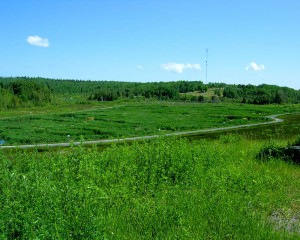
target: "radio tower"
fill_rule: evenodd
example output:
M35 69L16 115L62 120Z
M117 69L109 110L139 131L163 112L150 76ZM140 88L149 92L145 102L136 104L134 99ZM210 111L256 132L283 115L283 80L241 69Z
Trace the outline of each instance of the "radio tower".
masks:
M208 84L208 80L207 82L208 79L207 76L208 76L207 72L208 64L208 47L206 50L206 84Z

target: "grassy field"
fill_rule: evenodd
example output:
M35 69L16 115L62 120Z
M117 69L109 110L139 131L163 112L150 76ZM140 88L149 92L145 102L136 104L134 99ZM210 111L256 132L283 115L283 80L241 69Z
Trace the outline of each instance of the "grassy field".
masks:
M9 111L0 112L0 139L5 140L7 144L49 143L54 142L77 141L81 139L90 140L118 138L148 135L213 128L260 122L269 121L265 116L281 113L299 112L300 105L265 105L261 106L242 104L211 104L168 102L140 102L134 103L119 102L115 103L98 103L62 105L62 106Z
M163 138L144 143L134 143L130 145L114 145L103 151L93 148L76 147L58 152L40 153L36 151L30 152L22 150L15 151L13 158L6 152L0 152L0 239L7 239L265 239L299 239L300 190L299 173L299 166L274 158L263 161L256 158L261 149L270 143L267 141L249 140L237 135L224 135L216 140L201 140L189 142L185 139ZM279 146L286 146L287 140L271 143Z
M225 135L230 135L234 134L242 136L247 139L252 140L270 140L268 141L277 140L287 140L295 138L296 136L300 134L300 113L295 113L293 114L288 114L279 117L284 120L283 122L274 124L266 125L254 126L247 128L234 129L215 132L191 134L190 136L186 136L190 139L196 140L197 139L219 139L220 136Z
M149 141L118 145L113 145L102 148L81 146L47 151L14 149L10 150L0 150L0 239L260 239L300 239L300 198L299 165L279 158L271 157L264 159L257 158L262 149L269 147L284 147L299 139L299 105L274 105L262 106L231 104L155 103L114 103L71 104L58 107L37 108L20 111L12 111L0 112L1 137L5 135L9 143L64 141L68 133L74 140L82 136L89 139L152 134L182 131L265 121L265 116L281 113L296 113L282 117L287 121L277 124L208 134L205 139L200 135L187 138L163 137Z

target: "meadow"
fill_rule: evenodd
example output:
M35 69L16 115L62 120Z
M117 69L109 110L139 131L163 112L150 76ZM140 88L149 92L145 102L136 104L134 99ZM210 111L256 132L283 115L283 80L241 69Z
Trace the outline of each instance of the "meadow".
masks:
M0 239L7 239L273 239L299 239L299 228L300 200L299 166L282 160L270 157L266 160L257 159L257 154L271 141L249 140L235 134L221 136L216 140L203 140L191 141L175 138L161 138L146 142L134 143L130 145L113 145L103 151L96 148L75 147L58 151L44 152L19 150L11 152L0 150ZM272 141L272 145L283 146L287 144L286 140Z
M161 135L170 133L239 125L270 121L266 116L276 114L299 112L300 106L296 104L278 105L259 105L224 103L213 104L207 103L161 102L156 101L144 102L123 102L105 103L91 102L79 104L77 103L47 107L17 110L0 111L0 139L6 140L6 145L48 143L87 140L112 139L119 138L152 135Z
M0 112L0 121L2 133L10 134L12 143L65 140L65 136L73 128L72 138L109 138L126 136L163 133L267 121L266 116L281 113L294 113L280 117L286 119L282 123L187 137L187 138L166 137L162 136L156 139L98 147L73 146L69 148L42 149L0 149L0 239L273 239L300 239L300 198L299 165L280 157L268 156L264 158L259 157L262 150L288 146L300 141L299 133L299 105L279 105L217 104L157 102L151 102L122 102L61 105L57 107L48 107L6 111ZM107 135L93 134L85 129L99 129L108 131ZM36 133L36 127L45 129ZM59 130L63 132L60 137Z

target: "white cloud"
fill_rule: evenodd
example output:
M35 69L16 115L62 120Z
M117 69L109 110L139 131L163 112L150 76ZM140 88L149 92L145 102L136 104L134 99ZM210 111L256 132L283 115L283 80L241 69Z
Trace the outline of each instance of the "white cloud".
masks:
M184 70L185 69L192 69L201 70L201 65L199 64L194 64L186 63L188 64L176 63L164 63L166 64L161 64L161 68L168 71L173 71L178 73L182 73Z
M265 70L265 66L261 64L261 65L256 64L258 63L252 62L246 67L246 70L250 71L248 70L257 71L261 71Z
M49 40L46 38L42 38L36 35L37 36L28 36L27 41L30 44L35 46L44 47L49 47Z
M143 66L139 65L137 65L137 68L143 70L145 68Z

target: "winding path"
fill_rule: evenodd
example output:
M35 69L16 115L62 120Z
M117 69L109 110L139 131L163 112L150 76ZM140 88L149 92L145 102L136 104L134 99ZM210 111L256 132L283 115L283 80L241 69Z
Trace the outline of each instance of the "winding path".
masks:
M29 148L34 148L57 147L67 147L81 145L92 145L99 144L112 143L130 141L134 141L152 139L157 138L161 136L178 136L197 135L195 134L214 132L227 130L236 129L246 128L254 126L268 125L277 123L285 121L283 119L279 119L278 116L287 115L285 114L276 114L278 115L267 116L267 118L269 118L273 120L274 121L269 122L257 123L241 125L232 126L228 127L214 128L200 130L180 132L171 133L160 135L141 136L137 137L132 137L116 139L97 140L80 142L76 142L58 143L41 144L29 145L14 145L0 146L0 149L7 149L20 148L24 149Z

